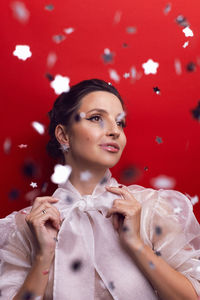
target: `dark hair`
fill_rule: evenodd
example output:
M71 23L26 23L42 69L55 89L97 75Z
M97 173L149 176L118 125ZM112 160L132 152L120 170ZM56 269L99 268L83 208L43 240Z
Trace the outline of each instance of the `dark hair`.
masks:
M50 123L48 128L48 132L50 136L50 139L46 147L48 154L52 157L59 160L63 164L65 163L64 156L62 150L60 149L60 145L55 136L55 127L59 124L66 126L69 130L72 123L81 104L81 99L86 95L94 91L106 91L111 93L117 96L121 103L124 109L124 103L119 93L116 88L112 85L102 80L98 79L91 79L89 80L85 80L78 83L74 85L70 88L69 92L64 92L60 95L58 97L54 103L52 110L48 112L49 120L50 118Z

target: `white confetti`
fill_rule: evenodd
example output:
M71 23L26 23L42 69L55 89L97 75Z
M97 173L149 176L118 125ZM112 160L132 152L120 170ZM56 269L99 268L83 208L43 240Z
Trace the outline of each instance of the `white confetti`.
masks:
M186 27L182 30L186 37L190 37L189 36L191 37L194 36L193 32L189 27L188 25L187 27Z
M40 134L42 134L40 135L44 134L45 130L44 125L43 125L40 123L36 121L33 121L31 124L34 129Z
M13 55L18 57L20 59L25 61L28 58L32 56L32 54L30 50L30 47L27 45L16 45L14 52L13 50Z
M18 1L14 1L11 5L11 9L13 10L13 14L16 19L22 23L27 23L29 19L30 13L23 2Z
M3 147L5 153L8 154L10 153L12 143L10 138L6 138L4 142Z
M179 59L175 59L174 63L176 74L178 75L182 74L182 68L181 63Z
M109 72L110 78L114 80L115 82L119 82L120 81L120 77L117 72L116 70L112 69L110 69Z
M169 3L165 6L164 10L164 14L167 15L171 9L171 3Z
M130 73L124 73L123 76L125 79L130 77Z
M65 77L61 75L56 75L54 80L50 82L50 86L54 89L55 94L59 95L60 94L63 92L68 92L70 89L69 83L70 81L69 77Z
M183 44L183 48L185 48L189 45L189 41L187 41Z
M67 34L72 34L70 33L74 32L74 28L70 27L65 29L64 28L64 32Z
M199 198L198 195L193 196L193 197L188 194L185 195L190 199L190 200L192 204L193 205L194 205L199 202Z
M30 186L33 188L36 188L37 187L37 183L35 182L31 182Z
M47 57L47 66L50 68L54 66L57 60L57 57L56 53L52 52L50 52Z
M176 180L174 178L164 175L160 175L156 177L151 179L151 184L154 188L159 189L172 189L174 188L176 184Z
M125 117L126 115L125 111L124 111L118 115L116 119L117 123L118 122L122 121Z
M174 208L173 210L175 214L178 214L183 210L179 207Z
M21 149L24 148L27 148L28 145L26 144L21 144L17 146Z
M92 176L91 172L87 171L84 171L80 173L80 180L83 181L88 181Z
M60 164L56 164L54 168L54 172L51 177L51 181L56 184L60 184L66 182L70 175L72 170L71 166L67 165L64 165L64 166Z
M142 66L144 70L145 75L152 74L156 74L157 72L157 68L159 67L159 63L155 62L151 59L150 58L147 62L142 64Z
M121 19L122 12L120 11L116 11L114 18L114 23L119 23Z

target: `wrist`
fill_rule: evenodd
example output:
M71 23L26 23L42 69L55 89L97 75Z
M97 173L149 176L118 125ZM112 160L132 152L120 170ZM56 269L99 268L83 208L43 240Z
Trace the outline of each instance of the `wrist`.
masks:
M35 258L35 261L37 264L45 266L50 267L54 257L54 254L49 255L45 255L40 253L38 253Z
M133 252L138 253L142 252L145 246L144 242L141 240L132 240L130 244L130 248L131 248Z

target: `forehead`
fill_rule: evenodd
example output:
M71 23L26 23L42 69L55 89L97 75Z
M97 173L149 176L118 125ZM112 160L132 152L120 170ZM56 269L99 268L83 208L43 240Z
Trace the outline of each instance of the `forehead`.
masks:
M103 91L95 91L88 94L82 98L81 103L79 110L85 112L96 108L99 109L103 109L111 113L117 114L123 111L123 108L121 103L117 96L109 92Z

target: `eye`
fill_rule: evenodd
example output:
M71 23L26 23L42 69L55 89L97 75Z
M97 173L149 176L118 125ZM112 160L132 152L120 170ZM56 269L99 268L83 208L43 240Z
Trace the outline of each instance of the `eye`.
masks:
M101 116L97 115L95 115L89 118L86 119L91 121L95 122L94 121L98 122L98 121L102 120Z
M125 128L126 126L126 124L124 120L120 121L117 122L117 123L120 127Z

